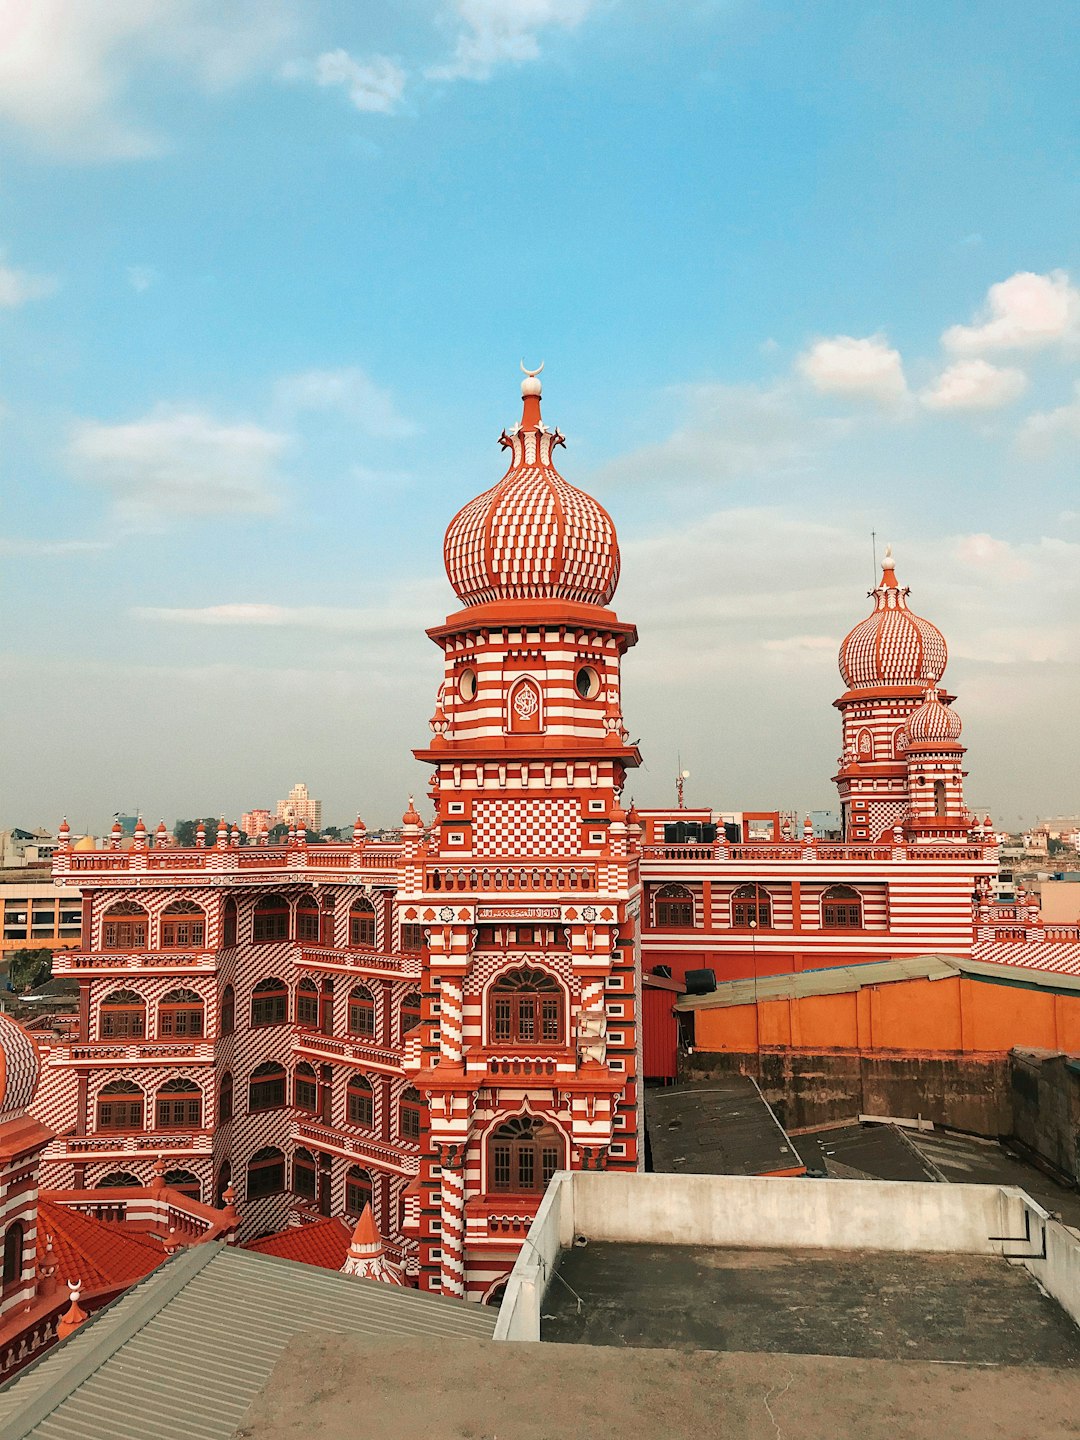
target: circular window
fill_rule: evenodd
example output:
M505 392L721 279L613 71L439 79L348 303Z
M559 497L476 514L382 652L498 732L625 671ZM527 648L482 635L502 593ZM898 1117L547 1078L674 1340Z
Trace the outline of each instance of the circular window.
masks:
M458 678L458 692L462 700L467 702L474 699L477 691L477 681L476 672L470 668L462 671Z
M589 666L584 666L578 670L575 679L575 684L578 694L584 699L594 699L600 692L600 678L596 670Z

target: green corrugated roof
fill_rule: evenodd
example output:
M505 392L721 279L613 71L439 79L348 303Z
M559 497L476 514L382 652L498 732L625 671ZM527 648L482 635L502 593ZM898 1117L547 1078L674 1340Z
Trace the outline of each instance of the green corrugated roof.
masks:
M908 959L826 968L801 972L719 982L715 991L703 995L683 996L673 1007L680 1011L731 1007L753 1003L755 998L772 1000L854 992L866 987L917 979L940 979L961 974L973 979L1004 985L1063 994L1080 994L1080 976L1031 968L976 961L963 957L940 954L928 954Z
M388 1285L215 1243L206 1243L175 1256L0 1391L0 1440L227 1440L293 1335L306 1330L346 1333L376 1340L386 1336L491 1338L498 1313L491 1308Z

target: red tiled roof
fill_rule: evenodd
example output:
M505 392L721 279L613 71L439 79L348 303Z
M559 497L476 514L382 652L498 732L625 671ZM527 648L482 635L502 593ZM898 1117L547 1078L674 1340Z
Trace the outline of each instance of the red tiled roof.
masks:
M134 1232L122 1224L101 1221L50 1201L42 1196L39 1200L37 1250L39 1264L44 1260L48 1236L52 1241L53 1257L57 1265L57 1279L62 1283L78 1280L82 1282L84 1294L105 1289L125 1288L145 1276L166 1258L161 1242L143 1233Z
M277 1234L250 1241L243 1248L332 1270L340 1270L347 1256L352 1235L351 1227L339 1218L329 1218L312 1223L290 1228Z

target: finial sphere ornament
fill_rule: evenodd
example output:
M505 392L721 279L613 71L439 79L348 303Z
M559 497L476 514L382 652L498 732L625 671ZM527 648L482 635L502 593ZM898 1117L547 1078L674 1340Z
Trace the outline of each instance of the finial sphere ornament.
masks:
M538 377L544 366L544 362L538 367L532 370L526 367L522 358L520 365L522 371L526 377L521 386L521 392L523 397L540 395L542 390L541 382Z

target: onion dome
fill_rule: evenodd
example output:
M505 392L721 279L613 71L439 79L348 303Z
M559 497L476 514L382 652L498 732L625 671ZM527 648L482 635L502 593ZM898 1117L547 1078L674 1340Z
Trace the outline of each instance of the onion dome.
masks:
M37 1086L40 1064L37 1048L28 1033L12 1019L0 1013L0 1118L24 1112L32 1099Z
M839 654L840 673L848 689L887 687L912 687L937 683L944 672L947 661L947 646L941 632L930 622L913 613L907 605L908 587L900 587L896 578L891 547L886 547L881 584L868 594L876 601L872 613L852 629L842 642Z
M927 688L925 699L909 716L904 727L904 739L907 744L918 743L954 743L959 740L962 729L961 719L952 708L943 703L940 693L935 687Z
M451 585L465 606L501 600L556 599L606 607L615 592L621 566L614 524L605 509L593 498L568 483L553 466L552 450L566 442L558 430L549 430L541 420L539 371L524 371L522 422L500 436L500 444L510 451L510 465L502 481L465 505L449 524L444 541L444 561Z

